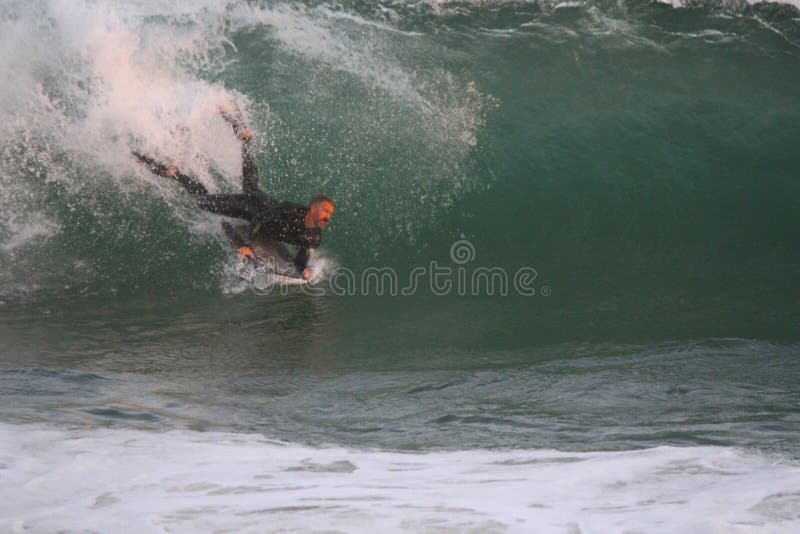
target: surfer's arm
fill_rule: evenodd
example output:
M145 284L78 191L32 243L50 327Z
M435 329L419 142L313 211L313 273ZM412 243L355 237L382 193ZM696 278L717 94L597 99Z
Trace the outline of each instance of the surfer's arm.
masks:
M312 253L314 249L304 245L299 248L297 255L294 260L294 264L298 271L302 273L307 269L309 260Z
M231 125L236 136L242 142L242 169L243 181L242 186L243 192L250 194L255 194L258 190L258 171L251 144L252 133L245 125L241 112L235 102L233 105L220 106L220 112L225 121Z
M222 226L223 230L232 245L236 248L239 255L242 259L248 258L255 259L254 253L250 245L245 242L235 230L232 225L223 221Z

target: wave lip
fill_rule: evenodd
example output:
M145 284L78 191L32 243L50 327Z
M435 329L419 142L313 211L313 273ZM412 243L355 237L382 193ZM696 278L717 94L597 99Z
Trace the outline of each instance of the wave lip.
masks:
M370 531L380 528L390 531L467 530L507 532L614 532L630 530L653 532L795 532L800 525L800 466L796 463L721 447L662 447L635 451L572 453L544 450L430 452L417 454L310 447L268 440L258 435L184 431L155 433L132 430L66 430L40 425L0 425L0 524L8 531L49 531L87 528L128 532L158 531L185 532L231 529L242 532L262 532L280 529Z

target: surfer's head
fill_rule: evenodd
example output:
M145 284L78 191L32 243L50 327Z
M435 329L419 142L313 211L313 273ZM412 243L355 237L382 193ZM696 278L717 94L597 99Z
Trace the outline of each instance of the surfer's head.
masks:
M331 220L335 207L333 200L325 194L317 194L311 201L309 208L309 221L313 227L323 229Z

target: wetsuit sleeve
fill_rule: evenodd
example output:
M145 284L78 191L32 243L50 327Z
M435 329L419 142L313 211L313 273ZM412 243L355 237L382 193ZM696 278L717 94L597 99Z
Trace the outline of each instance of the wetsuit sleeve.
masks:
M298 271L302 273L307 266L312 252L315 250L306 245L302 245L299 249L294 261L294 264Z
M295 267L301 272L308 266L308 263L312 255L321 242L321 237L318 233L307 236L305 243L301 245L295 258L294 263Z
M248 246L236 231L230 223L224 222L221 224L224 232L226 236L234 248L239 248L243 247Z

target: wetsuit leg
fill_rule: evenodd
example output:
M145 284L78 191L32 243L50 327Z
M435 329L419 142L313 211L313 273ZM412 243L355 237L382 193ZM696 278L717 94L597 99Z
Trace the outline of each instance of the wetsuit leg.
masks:
M205 186L192 177L183 173L179 169L167 165L148 156L132 151L132 153L137 159L141 163L147 167L150 171L159 176L167 178L172 178L179 182L189 193L199 200L207 196L208 192Z
M259 192L258 183L259 179L257 167L249 138L242 141L242 161L243 159L242 172L243 177L242 184L242 191L249 194L256 194Z
M216 214L243 219L250 221L258 212L268 208L257 195L245 194L222 194L210 195L205 186L194 178L183 173L179 170L140 153L132 152L138 161L146 166L156 175L175 179L197 200L198 206L202 209Z
M265 208L255 195L242 194L219 194L217 195L207 195L203 198L198 200L198 206L202 209L217 214L251 221L259 211L261 211Z
M246 127L241 112L234 103L232 110L222 109L220 111L224 119L231 125L236 136L241 141L242 163L242 189L245 194L258 195L263 203L268 206L277 205L278 201L259 190L258 183L259 181L258 170L251 144L251 133Z

